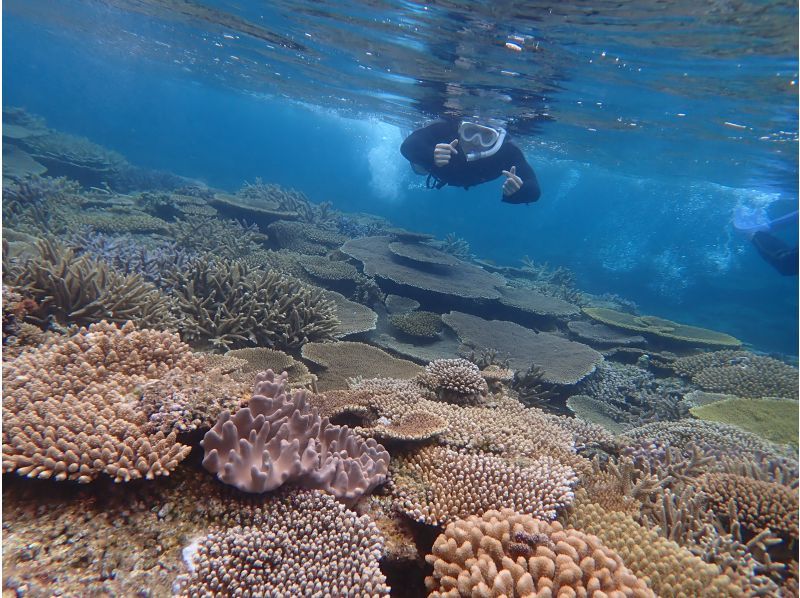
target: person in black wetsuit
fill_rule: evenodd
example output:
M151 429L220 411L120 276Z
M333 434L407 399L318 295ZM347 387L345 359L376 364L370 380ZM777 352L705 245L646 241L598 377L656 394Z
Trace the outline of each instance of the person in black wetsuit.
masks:
M505 176L502 201L514 204L527 204L538 200L541 192L535 173L518 147L506 139L506 131L498 127L490 127L466 121L437 121L410 134L401 146L400 151L418 174L428 174L427 186L438 189L446 185L457 186L467 188Z
M792 247L777 237L765 231L757 231L751 237L751 241L762 258L784 276L798 275L798 246Z
M748 236L761 257L781 274L785 276L798 275L799 255L797 245L792 246L784 241L774 234L775 230L797 223L798 217L797 210L770 221L763 213L756 210L741 209L734 215L734 227Z

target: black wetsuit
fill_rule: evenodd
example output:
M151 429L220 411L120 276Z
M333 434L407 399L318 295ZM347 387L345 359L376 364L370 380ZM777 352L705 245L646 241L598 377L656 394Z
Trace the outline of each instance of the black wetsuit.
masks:
M501 201L514 204L536 202L539 198L541 193L536 175L519 148L509 141L505 141L498 151L492 156L468 162L464 152L457 146L458 152L451 156L450 162L441 168L434 164L434 148L439 143L449 143L458 138L459 123L454 121L438 121L414 132L402 143L401 154L413 164L419 165L440 182L437 188L445 184L467 188L501 177L503 170L510 170L512 166L516 166L516 173L523 181L521 188L512 195L504 196Z
M764 260L766 261L783 275L798 275L798 247L792 247L787 244L778 238L766 232L760 231L753 234L752 241L755 247Z

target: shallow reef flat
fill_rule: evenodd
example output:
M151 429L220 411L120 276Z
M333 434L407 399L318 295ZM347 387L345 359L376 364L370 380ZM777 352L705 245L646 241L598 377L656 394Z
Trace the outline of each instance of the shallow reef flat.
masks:
M16 108L4 111L3 246L3 596L471 596L475 595L796 596L798 592L797 368L781 359L756 353L728 335L640 313L623 297L585 293L566 269L539 265L525 255L518 266L495 266L471 254L465 240L403 230L376 216L342 212L292 189L256 180L235 191L210 188L180 177L141 169L94 143L52 130L39 118Z

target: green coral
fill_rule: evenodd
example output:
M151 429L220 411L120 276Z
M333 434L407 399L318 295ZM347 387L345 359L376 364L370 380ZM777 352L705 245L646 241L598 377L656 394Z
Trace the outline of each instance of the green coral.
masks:
M729 399L691 408L690 411L693 416L699 419L731 424L756 434L768 440L784 444L798 444L798 401L783 399L748 399L735 397Z
M310 341L332 340L338 321L333 303L325 298L321 289L306 285L294 278L272 271L251 269L239 262L206 256L193 262L189 267L171 272L168 276L169 284L177 301L182 337L189 342L227 349L261 346L282 349L296 349Z
M741 341L730 335L703 328L681 324L666 319L653 316L638 316L606 308L594 307L583 308L584 313L593 319L608 325L620 328L649 334L670 340L685 342L697 345L723 347L740 347Z
M415 311L407 313L395 314L390 317L390 323L400 331L411 336L430 339L437 338L442 328L442 320L440 314L426 311Z

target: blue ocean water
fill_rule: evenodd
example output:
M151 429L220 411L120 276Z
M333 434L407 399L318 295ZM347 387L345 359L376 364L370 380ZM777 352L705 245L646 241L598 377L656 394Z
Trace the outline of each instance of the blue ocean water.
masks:
M797 5L791 2L746 2L733 5L684 2L655 2L574 4L453 2L204 2L7 0L3 6L3 105L23 107L44 117L52 128L84 136L120 152L137 165L167 170L233 191L257 177L305 192L315 202L332 201L337 209L382 214L400 226L441 236L452 232L468 241L474 255L515 266L523 256L573 270L581 290L615 293L636 302L642 312L734 334L759 351L797 354L798 281L775 272L731 225L736 208L762 209L774 217L797 209ZM441 115L501 118L536 170L543 192L540 201L527 207L500 203L500 181L469 189L427 190L399 153L398 147L409 130ZM797 225L780 233L797 245Z

